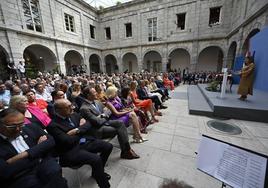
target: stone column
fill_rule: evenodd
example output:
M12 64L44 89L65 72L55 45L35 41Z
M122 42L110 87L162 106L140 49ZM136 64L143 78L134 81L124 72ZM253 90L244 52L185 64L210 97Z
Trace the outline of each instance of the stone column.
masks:
M123 61L121 56L120 55L117 59L118 70L120 74L121 73L123 72Z
M57 59L57 63L59 66L61 73L62 73L66 75L66 73L67 73L65 64L64 55L65 55L63 51L64 51L62 45L62 43L58 41L56 41L55 46L56 44Z
M104 54L101 54L100 60L100 64L101 70L103 73L106 73L106 65L105 61Z
M20 46L21 46L20 43L21 43L18 37L16 32L10 31L5 32L7 33L7 37L9 42L10 48L10 53L9 62L13 62L15 66L17 66L19 62L19 61L23 59L23 53L24 49L21 49Z
M223 60L222 67L222 68L226 68L228 64L228 61L231 61L231 58L225 57L223 57L223 58L222 62Z
M167 70L168 58L164 57L166 58L162 58L162 72L166 72Z
M144 69L143 64L143 59L141 58L137 58L138 70L138 72L142 72L140 71Z
M191 59L189 70L191 72L195 72L197 70L198 56L194 55L193 56L192 54Z

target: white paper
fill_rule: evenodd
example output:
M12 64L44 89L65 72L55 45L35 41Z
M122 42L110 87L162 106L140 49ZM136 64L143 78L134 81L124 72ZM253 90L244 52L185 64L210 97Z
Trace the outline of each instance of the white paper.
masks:
M202 137L198 152L197 164L197 168L203 171L225 183L235 188L264 188L265 176L266 170L267 158L261 156L244 150L216 140L205 137Z

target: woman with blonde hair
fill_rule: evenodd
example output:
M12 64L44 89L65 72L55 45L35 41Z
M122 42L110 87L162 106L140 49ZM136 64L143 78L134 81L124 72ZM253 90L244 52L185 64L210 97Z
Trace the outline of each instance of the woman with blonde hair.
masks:
M135 143L141 143L148 140L142 137L140 130L140 126L138 118L136 114L133 109L126 109L122 103L120 98L118 97L117 93L118 89L114 86L109 86L106 91L106 95L108 99L106 105L109 110L111 110L112 114L111 118L113 119L122 121L127 127L131 122L134 130L134 134L133 139Z

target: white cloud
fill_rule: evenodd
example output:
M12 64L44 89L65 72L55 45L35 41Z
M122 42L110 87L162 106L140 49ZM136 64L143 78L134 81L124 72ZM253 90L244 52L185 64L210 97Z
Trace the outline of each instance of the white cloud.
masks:
M110 7L111 6L116 5L117 2L119 2L123 3L131 1L132 0L83 0L92 6L98 8L100 6L102 6L106 8L106 7Z

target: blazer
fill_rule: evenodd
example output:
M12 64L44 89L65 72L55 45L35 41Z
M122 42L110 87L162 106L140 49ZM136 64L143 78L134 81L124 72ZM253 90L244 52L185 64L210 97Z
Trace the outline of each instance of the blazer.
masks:
M66 119L64 119L56 115L54 117L51 123L47 128L47 131L54 137L56 144L56 151L60 154L61 154L68 151L79 144L80 138L85 134L91 129L91 125L88 121L84 126L79 126L80 121L81 117L78 113L73 113L70 118L74 125L74 126L70 124L70 122ZM67 132L73 129L78 127L79 131L79 135L68 136ZM85 138L90 139L95 139L92 137L88 136Z
M143 88L138 88L137 90L137 94L140 100L141 99L142 100L150 98L145 92Z
M0 185L3 187L8 187L9 184L17 178L30 171L35 167L36 167L39 162L42 158L47 156L53 148L55 144L54 140L51 136L46 134L42 129L37 126L28 125L23 127L21 135L29 147L27 151L29 155L29 158L22 159L14 163L9 164L5 161L19 153L16 150L10 142L0 137ZM42 142L39 145L38 142L39 138L45 134L48 138L47 140Z
M110 111L105 112L104 109L105 106L100 102L96 100L94 101L97 108L93 105L91 101L86 100L82 105L80 109L80 113L82 117L89 121L92 125L94 127L100 128L104 123L108 121L108 117L112 114L111 113ZM101 118L101 114L103 115ZM97 109L98 107L98 111Z

